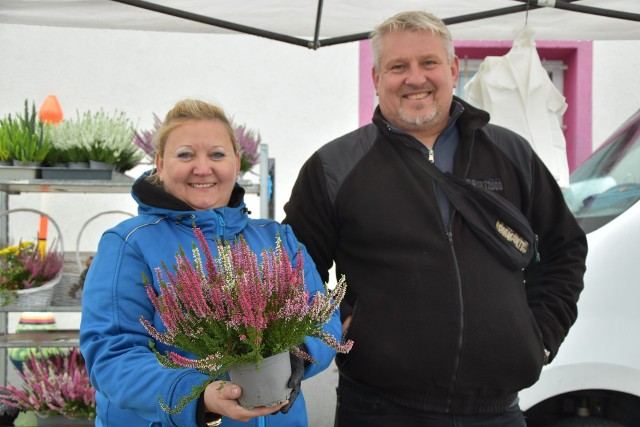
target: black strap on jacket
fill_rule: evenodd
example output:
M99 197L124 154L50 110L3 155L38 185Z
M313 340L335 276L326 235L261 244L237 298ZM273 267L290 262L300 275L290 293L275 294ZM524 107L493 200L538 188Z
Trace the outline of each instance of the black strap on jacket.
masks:
M491 191L473 185L449 172L444 173L433 164L428 161L421 161L411 155L407 155L433 178L437 181L451 203L481 240L507 267L514 269L522 269L526 267L537 252L537 238L524 214L505 198Z

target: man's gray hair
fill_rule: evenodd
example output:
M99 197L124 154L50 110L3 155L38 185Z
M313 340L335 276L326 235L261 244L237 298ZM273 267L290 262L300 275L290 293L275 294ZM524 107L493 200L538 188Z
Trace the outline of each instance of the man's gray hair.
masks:
M373 56L373 64L376 70L379 70L382 53L382 37L386 34L391 32L406 31L431 31L434 35L438 35L442 37L450 64L455 56L452 37L448 29L442 20L431 13L420 11L409 11L399 13L386 20L377 26L370 35L371 44Z

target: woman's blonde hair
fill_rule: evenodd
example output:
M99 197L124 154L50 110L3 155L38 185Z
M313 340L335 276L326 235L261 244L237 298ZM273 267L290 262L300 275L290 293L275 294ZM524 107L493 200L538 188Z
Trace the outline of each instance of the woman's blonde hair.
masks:
M455 55L452 38L450 32L443 21L439 18L431 13L420 11L409 11L399 13L386 20L377 26L370 35L371 45L373 57L373 64L376 70L380 69L380 61L382 54L382 37L386 34L391 32L408 31L429 31L435 35L439 35L442 39L446 49L449 63L453 61Z
M212 120L221 122L225 127L232 141L234 153L239 153L239 147L232 124L221 107L210 103L195 99L185 99L177 102L173 108L167 113L162 124L154 136L153 143L157 156L162 157L164 153L166 142L170 133L178 126L190 120ZM150 182L157 185L161 185L160 179L157 173L157 169L154 169L147 179Z

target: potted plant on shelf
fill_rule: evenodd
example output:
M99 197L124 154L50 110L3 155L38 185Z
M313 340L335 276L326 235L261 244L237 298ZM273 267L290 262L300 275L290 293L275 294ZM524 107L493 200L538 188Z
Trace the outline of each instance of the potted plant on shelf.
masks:
M4 145L3 146L2 134L0 130L0 166L11 166L11 162L9 156L8 148Z
M54 287L60 280L64 263L64 257L62 251L58 251L55 241L50 250L42 253L33 242L21 242L17 245L6 247L0 250L0 306L4 307L12 305L16 308L29 309L41 309L46 307L49 303L53 294Z
M95 419L96 411L95 390L90 383L83 357L76 347L71 350L47 356L33 354L24 362L22 372L17 372L23 384L19 387L12 385L0 386L0 402L6 406L13 407L25 412L29 411L33 412L40 418L45 419L59 417L74 420L82 420L86 423L90 420ZM61 421L59 425L66 424Z
M241 161L240 170L241 174L248 172L257 164L259 163L259 148L261 141L261 136L257 131L249 129L244 125L237 125L232 123L234 130L235 136L238 142L240 149Z
M50 148L49 125L46 124L38 117L34 103L29 110L29 103L25 99L24 111L23 115L17 114L15 118L10 114L0 121L0 155L7 160L11 160L16 165L38 165L43 162Z
M144 153L132 142L134 128L132 123L123 112L115 111L111 116L101 110L95 113L88 111L81 115L77 113L77 118L63 121L52 132L51 136L54 149L56 160L60 160L66 156L70 161L85 161L114 169L120 172L124 172L132 168L144 157Z
M159 363L168 368L195 367L209 379L197 387L173 409L160 400L161 408L170 413L177 413L190 401L197 398L210 382L220 379L225 372L235 368L256 370L269 358L286 353L286 366L290 369L288 352L293 352L311 363L314 359L300 347L307 336L316 337L339 352L345 353L351 350L353 341L342 343L321 329L338 307L346 290L346 284L343 277L333 289L326 288L324 294L319 292L312 296L305 288L303 258L299 251L297 264L293 267L278 235L275 250L263 250L260 263L242 236L233 243L216 241L217 256L215 260L201 230L194 228L196 239L204 255L203 259L197 244L193 244L192 250L194 262L181 250L176 256L175 272L170 272L166 266L155 271L162 293L157 296L152 285L147 283L147 294L162 320L167 330L161 333L147 319L141 318L141 322L152 338L193 355L194 360L172 351L162 354L150 343ZM240 403L249 407L282 402L288 398L288 394L270 398L258 404L246 404L252 400L250 387L244 387ZM280 384L269 388L291 392L286 387L287 375Z
M9 135L7 129L4 125L4 118L0 122L0 166L9 166L12 164L9 149L10 144Z
M67 119L60 122L56 126L51 129L51 150L47 157L46 162L49 166L66 165L73 168L88 168L89 164L89 153L86 146L88 138L89 131L83 127L83 120L77 112L77 119Z
M162 121L154 112L153 116L154 122L153 128L148 130L141 130L143 131L135 130L133 138L133 143L141 149L145 153L151 163L154 161L155 154L155 150L153 140L161 125L162 125Z
M144 154L132 141L135 130L132 123L123 112L115 111L112 116L106 114L103 110L92 115L89 113L85 113L85 121L89 124L89 128L92 132L91 138L87 141L87 145L90 161L113 165L116 170L123 172L132 168L144 157Z

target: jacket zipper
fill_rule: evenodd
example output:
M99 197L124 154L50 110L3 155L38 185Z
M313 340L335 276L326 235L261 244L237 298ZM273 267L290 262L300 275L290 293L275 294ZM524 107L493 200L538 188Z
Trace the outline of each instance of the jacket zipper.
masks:
M218 220L219 227L219 231L218 235L222 237L223 239L226 237L225 234L225 227L226 225L223 217L220 213L216 212L216 213Z
M435 155L434 150L432 147L431 149L427 148L428 152L428 159L430 163L435 164Z
M457 353L454 362L454 367L452 373L447 402L448 409L451 409L452 402L456 387L457 378L459 370L463 344L464 328L464 319L465 315L463 293L463 287L458 260L454 245L453 233L449 230L453 230L453 219L456 213L455 208L452 207L453 210L450 216L450 228L447 233L452 254L455 265L456 275L456 282L459 294L459 308L460 306L459 318L460 326L459 331ZM470 148L470 155L463 176L465 179L468 175L471 164L471 152L472 152L475 140L475 132L471 135Z
M457 352L455 357L449 390L449 394L447 398L447 404L448 410L451 410L452 402L456 387L457 377L459 369L462 349L463 345L464 327L464 316L465 312L464 307L464 302L462 288L462 282L460 274L460 270L454 246L453 236L450 230L447 234L451 251L456 269L456 282L459 295L459 319L460 325L459 330Z
M256 419L257 421L257 427L265 427L266 425L266 421L264 416L261 416Z

